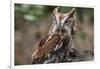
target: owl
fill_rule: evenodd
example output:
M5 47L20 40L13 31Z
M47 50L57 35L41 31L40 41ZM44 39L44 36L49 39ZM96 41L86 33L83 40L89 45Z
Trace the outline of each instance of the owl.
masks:
M75 9L77 8L74 8L68 12L67 13L63 13L59 12L59 7L57 7L53 10L52 15L52 25L47 35L41 39L41 40L38 45L38 48L33 52L32 57L32 63L34 64L49 63L57 63L67 61L71 59L67 58L70 56L70 51L74 50L74 48L73 41L76 29L76 24Z

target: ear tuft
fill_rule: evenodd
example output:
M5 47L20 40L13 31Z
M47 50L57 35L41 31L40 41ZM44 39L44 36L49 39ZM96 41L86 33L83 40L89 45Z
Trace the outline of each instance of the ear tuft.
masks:
M59 7L57 7L53 10L53 14L58 14L59 12L58 13Z
M71 17L73 17L75 12L76 8L73 8L72 10L68 12L68 16Z

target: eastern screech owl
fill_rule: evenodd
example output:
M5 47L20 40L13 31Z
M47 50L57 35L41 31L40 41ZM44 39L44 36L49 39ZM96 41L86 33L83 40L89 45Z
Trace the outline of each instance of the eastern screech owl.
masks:
M68 61L63 59L67 59L67 58L69 55L69 53L72 47L74 47L73 44L73 40L76 29L76 25L75 12L75 8L74 8L70 11L68 13L64 13L58 12L59 7L58 7L53 10L52 19L53 22L48 34L42 39L41 40L39 44L37 49L36 50L32 55L32 63L50 63L57 62Z

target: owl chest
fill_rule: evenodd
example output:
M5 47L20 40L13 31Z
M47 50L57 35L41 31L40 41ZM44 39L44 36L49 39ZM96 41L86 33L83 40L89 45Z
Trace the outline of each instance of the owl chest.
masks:
M51 62L54 61L59 61L60 59L64 59L66 56L67 51L68 53L69 44L70 40L67 38L65 38L65 39L61 41L61 42L56 45L54 49L52 49L52 51L48 53L48 55L47 60L48 58Z
M48 57L52 57L57 56L54 58L56 58L63 55L68 51L69 46L70 42L69 44L70 40L69 38L66 38L64 39L60 42L57 44L56 45L52 50L53 51L49 52Z
M70 40L71 39L67 37L63 39L62 39L60 43L55 46L54 51L56 51L63 48L64 49L68 48L69 46Z

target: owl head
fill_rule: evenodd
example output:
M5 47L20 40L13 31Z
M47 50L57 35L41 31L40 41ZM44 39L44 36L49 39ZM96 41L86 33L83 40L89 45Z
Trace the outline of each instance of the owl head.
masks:
M53 22L51 29L51 32L55 34L69 35L69 36L73 34L76 29L75 27L76 23L75 19L76 21L75 16L75 8L74 8L68 12L66 13L62 13L58 11L59 9L59 7L58 7L54 9L53 12L52 16Z

